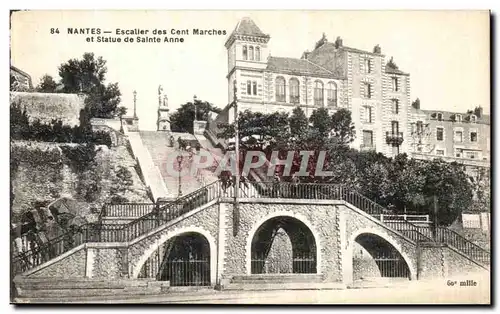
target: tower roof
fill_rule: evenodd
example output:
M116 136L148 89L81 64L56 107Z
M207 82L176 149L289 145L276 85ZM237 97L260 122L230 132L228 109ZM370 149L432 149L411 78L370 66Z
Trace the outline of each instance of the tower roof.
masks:
M234 40L239 39L244 40L248 40L267 43L270 38L269 34L264 34L251 18L247 17L243 17L238 23L226 42L225 46L228 47Z

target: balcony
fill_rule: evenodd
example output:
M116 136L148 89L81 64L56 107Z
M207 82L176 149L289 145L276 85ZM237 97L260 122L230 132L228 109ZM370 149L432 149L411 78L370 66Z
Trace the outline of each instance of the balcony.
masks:
M360 147L360 151L365 151L363 152L371 151L375 151L376 149L375 145L373 144L361 144Z
M388 132L386 132L386 140L387 144L390 144L398 146L402 144L403 140L403 133L401 132L394 133Z

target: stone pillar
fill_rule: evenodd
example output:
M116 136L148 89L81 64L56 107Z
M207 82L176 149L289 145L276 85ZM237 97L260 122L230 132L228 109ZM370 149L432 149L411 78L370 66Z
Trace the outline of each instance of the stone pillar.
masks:
M417 269L417 277L419 280L426 279L443 278L447 272L445 262L445 255L444 250L446 249L446 245L439 243L423 243L418 247L417 252L417 260L418 264Z

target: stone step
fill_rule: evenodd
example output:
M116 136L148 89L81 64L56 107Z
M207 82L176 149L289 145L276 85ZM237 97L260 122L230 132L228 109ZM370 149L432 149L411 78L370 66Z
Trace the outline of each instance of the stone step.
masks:
M320 283L324 281L324 276L320 274L257 274L253 275L241 275L233 276L230 283L245 283L243 284L252 283L258 284L265 283Z
M222 290L229 291L233 291L237 290L244 291L255 291L278 290L322 290L333 289L338 290L346 288L344 284L338 283L325 283L303 282L297 282L275 283L243 283L231 283L223 287Z

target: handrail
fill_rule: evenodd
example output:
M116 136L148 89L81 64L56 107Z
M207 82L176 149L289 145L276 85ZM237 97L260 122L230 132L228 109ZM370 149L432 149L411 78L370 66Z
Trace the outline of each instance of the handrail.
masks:
M222 196L221 181L218 180L210 184L179 198L173 202L163 205L156 204L155 208L150 212L128 223L114 224L99 223L99 224L90 223L74 228L62 235L45 243L38 247L19 254L14 257L16 271L24 272L87 242L128 242L211 201ZM488 263L490 259L490 253L453 231L443 227L438 228L436 238L431 232L431 228L417 226L407 221L383 221L383 215L390 214L389 210L356 191L341 185L329 184L277 182L259 182L258 188L250 189L244 193L247 198L279 198L343 200L349 203L377 219L382 218L381 222L416 242L423 241L438 241L443 242L462 252L471 258L484 263ZM257 191L261 187L267 187L263 192Z

